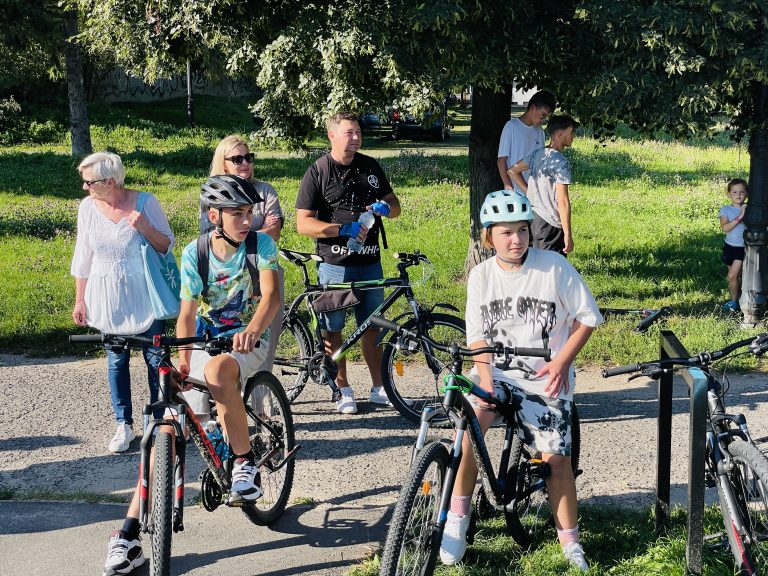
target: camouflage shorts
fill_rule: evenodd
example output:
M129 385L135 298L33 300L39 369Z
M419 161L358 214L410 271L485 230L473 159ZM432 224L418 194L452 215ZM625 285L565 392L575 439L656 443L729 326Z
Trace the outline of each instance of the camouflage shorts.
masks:
M522 390L507 383L499 381L494 381L494 394L497 398L506 399L517 398L520 403L520 409L515 413L518 429L518 434L525 443L539 452L570 456L572 440L571 426L572 418L572 401L538 395ZM468 394L468 400L477 410L478 404L478 398ZM503 422L500 414L494 421L494 425Z

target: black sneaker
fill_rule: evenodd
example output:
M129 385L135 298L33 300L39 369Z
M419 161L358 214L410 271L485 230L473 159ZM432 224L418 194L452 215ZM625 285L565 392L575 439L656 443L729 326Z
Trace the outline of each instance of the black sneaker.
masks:
M145 557L143 554L140 540L136 539L130 541L124 538L124 533L118 530L112 533L107 547L108 553L104 568L103 576L110 576L130 574L136 568L142 565L145 561Z
M259 475L256 466L251 462L245 459L237 459L234 464L232 472L232 487L230 499L231 502L246 501L254 501L262 496L262 491L259 485Z

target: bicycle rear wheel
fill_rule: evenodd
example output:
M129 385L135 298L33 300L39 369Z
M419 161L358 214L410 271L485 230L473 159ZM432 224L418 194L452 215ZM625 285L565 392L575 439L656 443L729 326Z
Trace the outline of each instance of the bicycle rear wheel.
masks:
M151 493L151 509L150 516L152 561L150 575L155 576L170 576L171 545L173 518L173 488L174 482L173 437L161 428L155 436L154 445L154 474Z
M436 374L429 368L420 343L412 350L398 347L402 340L397 334L393 334L384 349L382 361L382 382L388 397L397 411L411 422L419 423L424 406L440 404L441 400L438 390L440 373ZM435 341L442 344L456 344L462 346L466 346L466 333L464 320L447 314L434 313L425 332ZM447 353L434 351L433 355L442 367L451 361ZM414 331L418 330L418 323L414 317L403 324L404 328ZM446 421L447 417L432 419L433 425L441 420Z
M768 460L753 444L740 440L733 440L728 447L732 459L733 465L722 482L727 482L733 497L735 510L729 506L722 484L718 485L721 511L732 555L741 574L765 574L768 569ZM737 528L738 524L743 526L742 531Z
M249 379L246 385L244 397L251 400L246 405L246 411L251 445L257 462L271 454L260 468L261 484L263 496L254 502L243 505L242 510L253 523L264 526L274 523L282 514L286 508L292 487L295 467L295 460L293 456L286 461L286 458L295 445L295 435L290 405L283 389L275 377L267 371L258 373Z
M443 490L449 459L448 450L441 442L433 442L424 446L417 456L402 487L387 535L382 557L380 576L430 575L434 570L442 534L437 534L435 527L438 517L441 494Z
M546 478L548 474L548 467L539 460L535 458L536 454L515 434L510 457L510 465L507 475L505 495L505 504L511 502L516 498L514 505L509 511L505 511L505 518L508 531L515 542L523 548L528 548L536 545L546 537L546 532L555 526L546 488ZM577 407L573 404L571 421L571 469L576 477L580 454L580 425Z
M305 387L309 377L308 363L313 354L313 346L309 330L303 322L295 315L283 317L282 327L276 348L272 373L281 384L291 404L296 399Z

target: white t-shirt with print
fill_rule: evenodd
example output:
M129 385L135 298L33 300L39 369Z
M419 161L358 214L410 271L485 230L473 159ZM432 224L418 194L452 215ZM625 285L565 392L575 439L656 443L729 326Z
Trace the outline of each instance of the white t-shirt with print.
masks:
M554 359L567 341L574 321L593 327L598 326L603 320L593 296L580 275L564 257L554 252L529 248L527 259L520 270L508 271L501 268L494 256L471 270L467 286L466 327L468 344L484 340L491 346L499 342L506 346L550 348ZM522 389L542 396L549 376L530 381L520 369L503 371L494 366L492 378L509 382ZM517 357L534 373L546 363L543 358ZM575 377L573 365L569 371L570 386L567 392L563 389L558 396L562 399L572 400Z

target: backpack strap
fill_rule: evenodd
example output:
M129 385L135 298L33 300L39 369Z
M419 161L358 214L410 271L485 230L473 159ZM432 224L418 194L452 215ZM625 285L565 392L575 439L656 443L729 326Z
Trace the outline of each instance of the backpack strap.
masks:
M137 198L136 209L137 212L142 212L149 196L149 194L144 192L140 191Z
M207 298L208 294L209 253L210 248L209 243L209 234L207 233L199 236L197 243L197 266L198 274L201 279L203 288L201 294L202 298Z
M250 230L245 240L246 254L246 265L251 277L253 294L257 296L261 296L259 271L257 266L258 246L258 235L256 231Z
M245 240L246 257L245 264L251 277L253 294L261 297L260 284L260 280L258 266L258 236L256 231L250 230ZM196 247L197 255L197 268L198 274L202 281L203 287L200 295L205 299L208 295L208 280L210 256L210 252L209 233L201 235L198 239Z

